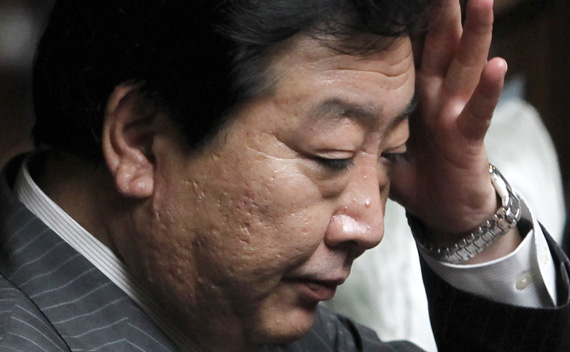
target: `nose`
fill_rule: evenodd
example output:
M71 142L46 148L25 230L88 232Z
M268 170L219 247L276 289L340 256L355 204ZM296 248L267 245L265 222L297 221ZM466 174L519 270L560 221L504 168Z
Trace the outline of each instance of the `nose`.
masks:
M356 257L366 250L375 246L381 241L384 231L384 199L388 192L388 180L386 176L380 177L378 168L370 166L356 171L352 174L351 178L336 203L336 209L331 217L325 238L325 244L331 248L342 246L350 246L355 247Z

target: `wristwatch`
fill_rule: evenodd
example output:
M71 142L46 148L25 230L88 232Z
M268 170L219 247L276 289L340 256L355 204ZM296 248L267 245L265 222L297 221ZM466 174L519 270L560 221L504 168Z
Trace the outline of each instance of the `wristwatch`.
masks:
M521 206L521 202L518 196L514 194L511 187L502 175L493 165L489 165L489 171L494 188L501 200L501 206L491 219L487 220L483 224L456 243L449 247L437 247L429 241L429 231L423 223L416 217L409 213L407 213L408 222L412 231L412 233L419 247L430 256L441 261L454 264L458 264L466 261L483 251L497 239L506 233L517 224L521 217L522 210Z

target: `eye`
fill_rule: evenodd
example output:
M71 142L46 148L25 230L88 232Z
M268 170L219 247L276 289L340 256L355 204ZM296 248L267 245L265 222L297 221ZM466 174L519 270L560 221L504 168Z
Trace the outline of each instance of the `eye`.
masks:
M407 151L405 145L402 147L400 147L384 153L382 153L381 157L391 163L396 163L396 162L405 160L407 156Z
M384 153L383 152L382 157L392 163L394 163L404 159L406 154L407 153Z
M353 164L353 158L336 159L332 159L319 157L315 157L315 159L321 166L330 171L338 172L348 170Z

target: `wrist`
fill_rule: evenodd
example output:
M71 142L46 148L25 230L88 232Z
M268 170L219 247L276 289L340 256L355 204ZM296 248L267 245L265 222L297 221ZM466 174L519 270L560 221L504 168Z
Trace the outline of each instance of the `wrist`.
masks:
M480 223L478 227L465 233L442 236L441 231L434 236L434 231L427 228L421 220L408 213L408 221L418 245L431 256L442 261L456 264L470 261L476 256L485 251L485 255L479 257L479 259L484 258L483 261L494 259L509 253L520 243L520 236L515 226L520 219L522 211L520 199L513 192L510 186L501 174L493 166L489 165L492 185L501 204L495 212L484 221Z

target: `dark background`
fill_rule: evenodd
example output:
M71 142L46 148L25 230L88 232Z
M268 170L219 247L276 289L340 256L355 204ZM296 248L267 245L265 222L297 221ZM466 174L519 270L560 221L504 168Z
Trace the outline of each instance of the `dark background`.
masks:
M570 3L566 0L521 0L519 4L497 16L494 33L493 52L505 58L509 64L509 76L524 73L526 83L525 99L536 107L552 137L558 154L561 168L562 178L565 182L566 203L570 205L570 86L570 17Z

